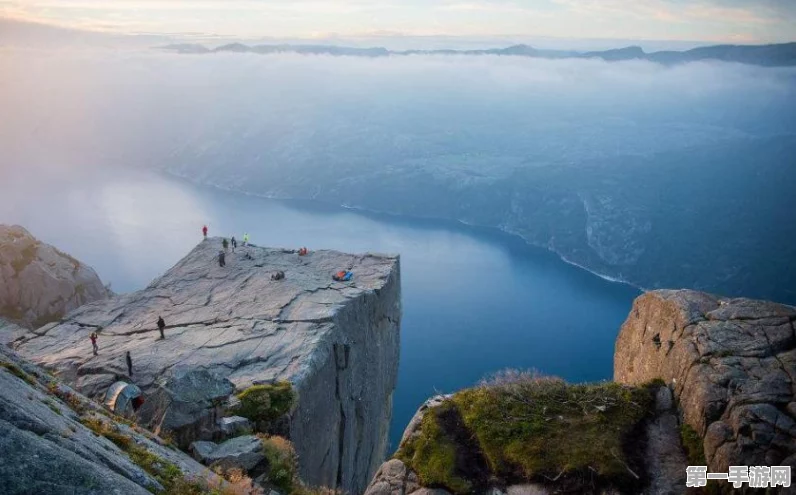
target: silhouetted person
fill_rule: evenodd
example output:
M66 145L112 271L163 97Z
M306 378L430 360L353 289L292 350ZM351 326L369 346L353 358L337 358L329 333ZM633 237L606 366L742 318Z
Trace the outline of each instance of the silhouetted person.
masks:
M157 325L160 332L161 339L165 339L164 330L166 325L164 320L160 315L157 322Z
M237 241L235 237L233 236L231 239L231 245L233 254L235 250L236 247L237 249Z
M128 375L131 379L133 375L132 361L130 353L130 351L126 351L126 362L128 370Z
M226 266L225 265L225 255L224 251L220 251L218 257L219 266L222 267Z
M208 229L206 225L204 225L202 229L203 234L204 238L207 238Z
M93 354L96 356L98 353L97 336L96 332L92 332L90 335L90 339L92 344L93 350Z
M222 246L225 252L228 248L229 244L226 238L225 237L222 241Z

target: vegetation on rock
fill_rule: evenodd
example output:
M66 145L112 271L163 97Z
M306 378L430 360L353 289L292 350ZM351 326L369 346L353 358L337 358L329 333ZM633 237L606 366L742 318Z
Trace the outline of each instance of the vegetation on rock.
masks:
M397 456L416 472L424 486L443 487L458 494L470 493L497 479L509 484L527 481L543 483L557 481L557 486L570 487L575 491L582 490L584 482L594 486L631 488L643 484L638 439L633 436L654 408L654 397L650 387L628 387L609 382L603 383L569 385L559 378L541 377L532 373L505 372L477 387L458 392L443 404L426 412L417 433L401 446Z
M240 404L234 408L234 413L250 420L256 424L261 432L267 431L267 426L285 414L289 412L295 401L295 395L289 382L279 382L272 384L254 385L237 394Z

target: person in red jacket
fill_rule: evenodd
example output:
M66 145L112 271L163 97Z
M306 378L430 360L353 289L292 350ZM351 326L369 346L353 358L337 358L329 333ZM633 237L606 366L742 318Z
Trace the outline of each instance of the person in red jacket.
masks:
M207 238L207 235L208 229L206 225L204 225L202 229L203 234L204 238Z
M98 354L98 350L97 339L98 337L95 331L90 334L90 339L92 344L93 352L95 356Z

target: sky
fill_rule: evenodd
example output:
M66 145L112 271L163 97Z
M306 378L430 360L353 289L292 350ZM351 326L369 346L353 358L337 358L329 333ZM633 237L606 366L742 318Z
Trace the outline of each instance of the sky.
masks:
M257 37L318 39L378 36L482 36L545 37L579 39L680 40L712 42L756 43L793 41L796 37L796 0L286 0L0 0L0 17L53 24L65 27L116 32L249 38Z

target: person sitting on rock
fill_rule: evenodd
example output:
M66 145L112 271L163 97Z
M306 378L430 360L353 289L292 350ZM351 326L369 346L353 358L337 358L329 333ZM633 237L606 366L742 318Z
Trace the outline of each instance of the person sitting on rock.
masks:
M285 277L285 273L282 271L278 271L271 275L271 280L275 280L275 281L284 279Z

